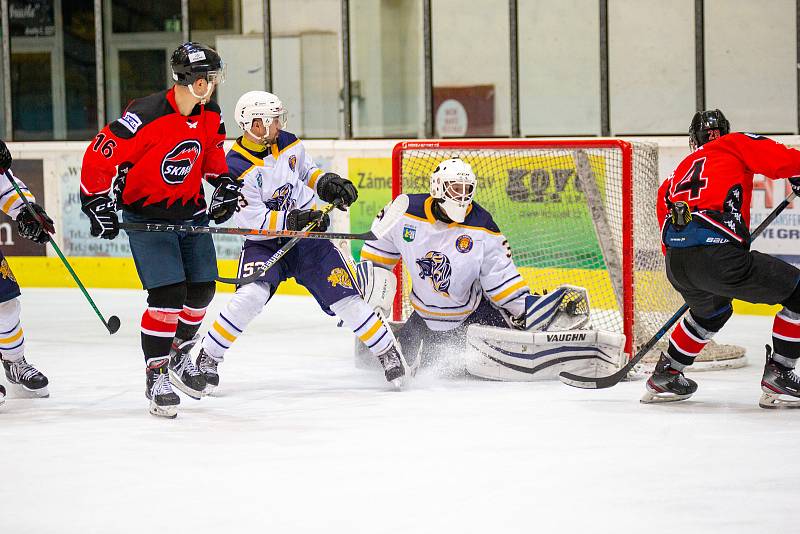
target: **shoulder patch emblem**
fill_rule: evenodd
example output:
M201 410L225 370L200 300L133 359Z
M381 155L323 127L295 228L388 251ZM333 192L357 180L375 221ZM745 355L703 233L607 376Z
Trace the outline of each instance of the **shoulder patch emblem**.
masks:
M457 237L455 245L457 251L461 253L468 253L472 249L473 245L473 240L468 234L464 234Z
M126 112L122 117L117 120L119 123L132 133L135 134L138 129L144 122L134 113L130 112Z
M408 225L403 228L402 236L404 241L409 242L414 241L416 233L416 228Z
M288 163L290 170L294 172L296 167L296 163L297 159L295 155L291 155L288 159Z
M344 268L337 267L333 269L327 279L327 280L334 288L339 285L345 288L352 289L353 287L350 275Z

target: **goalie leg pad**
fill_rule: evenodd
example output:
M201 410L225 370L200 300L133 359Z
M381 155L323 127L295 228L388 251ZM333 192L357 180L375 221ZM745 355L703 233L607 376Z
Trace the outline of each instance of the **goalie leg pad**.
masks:
M467 345L466 368L470 374L483 378L505 381L530 381L546 379L557 379L559 373L565 371L588 376L604 376L621 368L626 362L624 353L625 335L595 330L575 330L555 332L540 332L522 331L479 325L470 325L467 330Z

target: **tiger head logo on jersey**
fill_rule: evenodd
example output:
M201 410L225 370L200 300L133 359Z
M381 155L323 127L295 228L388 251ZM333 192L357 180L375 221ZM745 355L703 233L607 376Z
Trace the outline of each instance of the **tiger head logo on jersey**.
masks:
M352 289L353 287L350 275L345 269L337 267L333 269L327 279L327 280L334 288L339 285L345 288Z
M473 240L468 234L464 234L457 237L455 245L458 252L463 253L468 253L472 249L473 245Z
M163 158L161 165L161 173L165 182L172 185L177 185L182 183L189 174L194 164L199 158L202 148L200 142L193 139L181 141Z
M293 186L289 182L281 186L274 191L271 198L265 202L266 208L271 211L289 211L294 203L292 197Z
M436 251L429 251L423 258L415 260L420 269L419 277L422 279L430 277L434 290L447 296L452 272L452 269L449 258L443 253Z
M295 155L291 155L288 160L288 163L290 170L294 172L296 168L296 161L297 159Z

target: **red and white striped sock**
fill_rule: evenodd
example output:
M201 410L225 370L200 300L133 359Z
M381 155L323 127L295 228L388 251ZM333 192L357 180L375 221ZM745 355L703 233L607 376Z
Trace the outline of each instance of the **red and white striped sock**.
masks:
M800 353L800 314L794 312L784 307L776 315L774 320L772 333L774 353L772 358L779 363L787 367L794 368Z
M141 321L141 333L142 347L146 360L159 357L163 357L168 355L178 326L178 319L181 309L148 307L143 314Z

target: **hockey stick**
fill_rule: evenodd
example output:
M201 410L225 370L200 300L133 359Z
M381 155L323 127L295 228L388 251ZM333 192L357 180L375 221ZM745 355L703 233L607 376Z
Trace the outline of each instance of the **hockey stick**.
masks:
M116 316L112 314L107 321L96 305L83 284L49 233L48 234L49 242L87 300L110 334L116 333L121 325L120 319ZM11 184L24 203L25 207L32 216L44 227L43 221L37 213L33 209L30 203L24 195L12 174L0 169L3 172L7 175Z
M679 308L653 336L650 340L643 345L632 359L618 371L605 377L593 378L581 376L564 371L559 374L560 381L574 387L588 389L604 389L614 386L626 377L631 370L681 318L690 307L686 304ZM792 192L765 218L751 234L750 241L754 241L797 196Z
M387 209L383 210L383 214L372 226L371 232L378 239L384 236L399 220L407 211L409 199L407 195L399 195ZM253 273L247 276L236 278L230 278L218 277L216 281L236 285L242 285L253 282L263 275L287 253L292 248L297 244L302 237L294 237L280 249ZM306 233L312 230L316 225L318 221L312 221L299 233ZM323 215L332 210L336 205L330 204L322 209Z
M371 231L360 233L345 233L283 230L252 229L244 228L215 227L175 224L152 223L120 223L119 228L125 230L151 232L162 232L169 231L195 233L200 233L253 236L301 238L322 239L333 240L337 239L352 240L376 240L380 238Z

